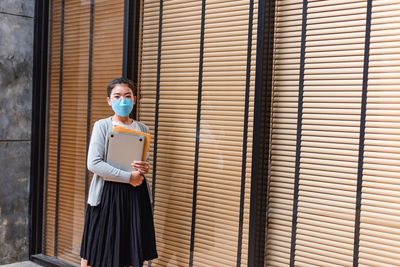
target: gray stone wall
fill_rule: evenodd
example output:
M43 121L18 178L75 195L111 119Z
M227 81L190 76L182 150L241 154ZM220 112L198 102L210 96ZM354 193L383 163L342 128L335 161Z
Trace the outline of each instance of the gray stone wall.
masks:
M28 218L29 196L30 161L31 129L32 76L34 0L0 0L0 264L11 263L28 259Z

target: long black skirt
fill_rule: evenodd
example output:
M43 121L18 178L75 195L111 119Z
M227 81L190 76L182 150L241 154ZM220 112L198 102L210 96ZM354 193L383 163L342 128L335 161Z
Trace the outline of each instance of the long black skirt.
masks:
M153 259L157 257L156 245L152 211L147 184L144 180L140 186L134 187L128 184L106 181L104 185L101 199L101 203L97 206L87 206L80 256L88 261L88 265L95 267L121 267L130 266L137 267L142 266L144 261Z

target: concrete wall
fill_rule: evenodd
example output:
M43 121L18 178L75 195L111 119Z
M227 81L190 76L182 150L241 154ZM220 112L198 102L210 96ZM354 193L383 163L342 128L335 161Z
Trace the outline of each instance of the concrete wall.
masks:
M28 222L30 163L31 125L32 79L34 4L35 0L0 0L0 265L28 259Z

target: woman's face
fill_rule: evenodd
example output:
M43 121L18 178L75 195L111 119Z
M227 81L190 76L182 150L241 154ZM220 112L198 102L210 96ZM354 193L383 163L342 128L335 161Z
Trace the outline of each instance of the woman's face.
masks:
M131 89L125 84L118 84L112 89L110 97L107 98L108 102L108 103L111 107L112 101L121 99L122 98L129 99L133 101L134 102L136 102L136 98L133 94Z

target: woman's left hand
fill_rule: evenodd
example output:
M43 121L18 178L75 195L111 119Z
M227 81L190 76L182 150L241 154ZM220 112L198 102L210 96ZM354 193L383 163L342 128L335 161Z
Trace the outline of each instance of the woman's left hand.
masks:
M131 164L132 168L133 168L137 169L141 174L147 174L149 170L149 163L146 161L135 161Z

